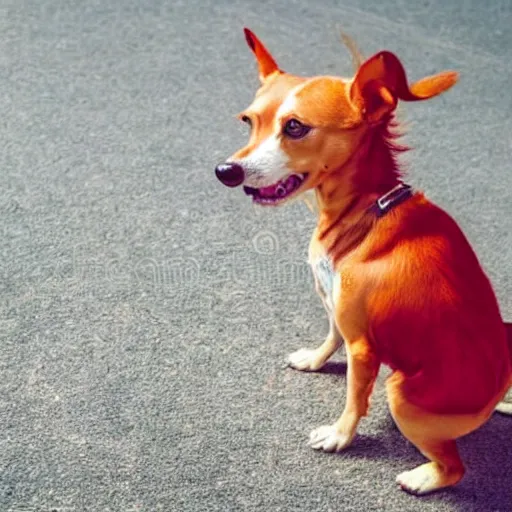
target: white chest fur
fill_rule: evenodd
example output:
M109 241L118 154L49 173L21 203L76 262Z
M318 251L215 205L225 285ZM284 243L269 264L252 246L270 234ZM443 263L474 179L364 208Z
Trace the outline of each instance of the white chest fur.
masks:
M322 255L310 259L310 263L315 279L316 287L318 292L324 301L327 310L331 313L333 305L333 286L335 273L331 261L326 255Z

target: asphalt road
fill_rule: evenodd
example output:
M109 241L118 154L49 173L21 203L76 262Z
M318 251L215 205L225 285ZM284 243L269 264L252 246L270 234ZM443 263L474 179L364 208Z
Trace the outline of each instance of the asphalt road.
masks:
M245 142L246 132L233 117L249 103L257 83L255 65L243 37L242 26L249 25L273 51L282 67L297 74L351 74L350 58L337 37L340 28L352 35L366 55L387 48L400 55L412 79L450 67L461 72L461 81L452 91L432 101L401 109L414 150L404 157L411 184L422 189L456 218L473 244L496 289L504 317L512 320L512 62L512 5L509 0L479 1L291 0L287 2L228 0L116 0L1 0L0 5L0 208L2 292L0 298L0 510L8 512L305 511L512 511L512 419L495 415L485 427L459 442L469 473L458 487L419 500L398 490L394 475L421 463L423 458L396 430L387 410L381 376L374 397L371 416L364 420L352 448L340 455L318 454L306 446L309 430L337 418L345 396L344 366L336 363L320 374L302 374L282 367L287 353L322 341L327 328L322 306L314 293L305 253L314 218L301 202L273 211L255 209L241 192L223 188L214 177L213 166Z

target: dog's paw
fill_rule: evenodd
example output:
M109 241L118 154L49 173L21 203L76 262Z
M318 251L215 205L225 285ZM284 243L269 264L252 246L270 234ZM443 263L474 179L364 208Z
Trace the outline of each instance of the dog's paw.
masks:
M432 462L422 465L412 470L404 472L398 475L396 479L397 482L403 490L415 495L423 495L437 490L442 488L456 484L462 477L464 473L464 469L462 468L448 472L443 472L436 463Z
M288 357L288 365L293 368L298 370L305 371L315 371L320 369L324 365L324 361L319 359L318 354L316 350L308 349L301 349L297 351L292 353Z
M343 432L340 431L336 425L324 425L312 431L310 435L309 444L313 449L322 450L325 452L338 452L343 450L349 446L353 440L354 434Z
M428 466L428 463L412 470L404 472L398 475L396 479L397 482L403 490L416 495L420 495L428 493L437 488L435 476L433 473L423 466Z

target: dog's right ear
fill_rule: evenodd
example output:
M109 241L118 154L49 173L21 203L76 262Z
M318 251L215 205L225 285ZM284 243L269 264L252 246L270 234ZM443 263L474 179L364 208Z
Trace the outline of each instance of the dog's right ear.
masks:
M257 61L260 81L264 82L269 75L280 71L278 66L270 53L252 31L247 28L244 28L245 37L248 44L255 56Z

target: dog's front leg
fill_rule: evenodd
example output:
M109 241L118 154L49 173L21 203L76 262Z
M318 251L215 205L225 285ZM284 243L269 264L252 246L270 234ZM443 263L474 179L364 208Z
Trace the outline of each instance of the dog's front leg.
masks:
M303 371L314 371L319 370L336 351L340 348L343 343L343 339L337 327L333 317L332 298L328 296L326 290L322 287L316 274L314 272L315 288L320 297L329 317L329 332L325 340L321 345L314 349L301 348L288 356L288 363L292 368Z
M288 365L295 369L305 371L316 371L323 367L327 361L340 347L343 343L343 339L340 334L336 326L334 321L331 316L330 321L330 327L329 332L324 342L315 349L310 349L302 348L288 356Z
M311 432L309 444L312 448L329 452L341 451L350 445L356 433L357 427L362 416L367 416L370 397L380 364L377 357L366 337L353 342L346 343L347 351L347 395L345 407L341 416L334 424L321 426Z

